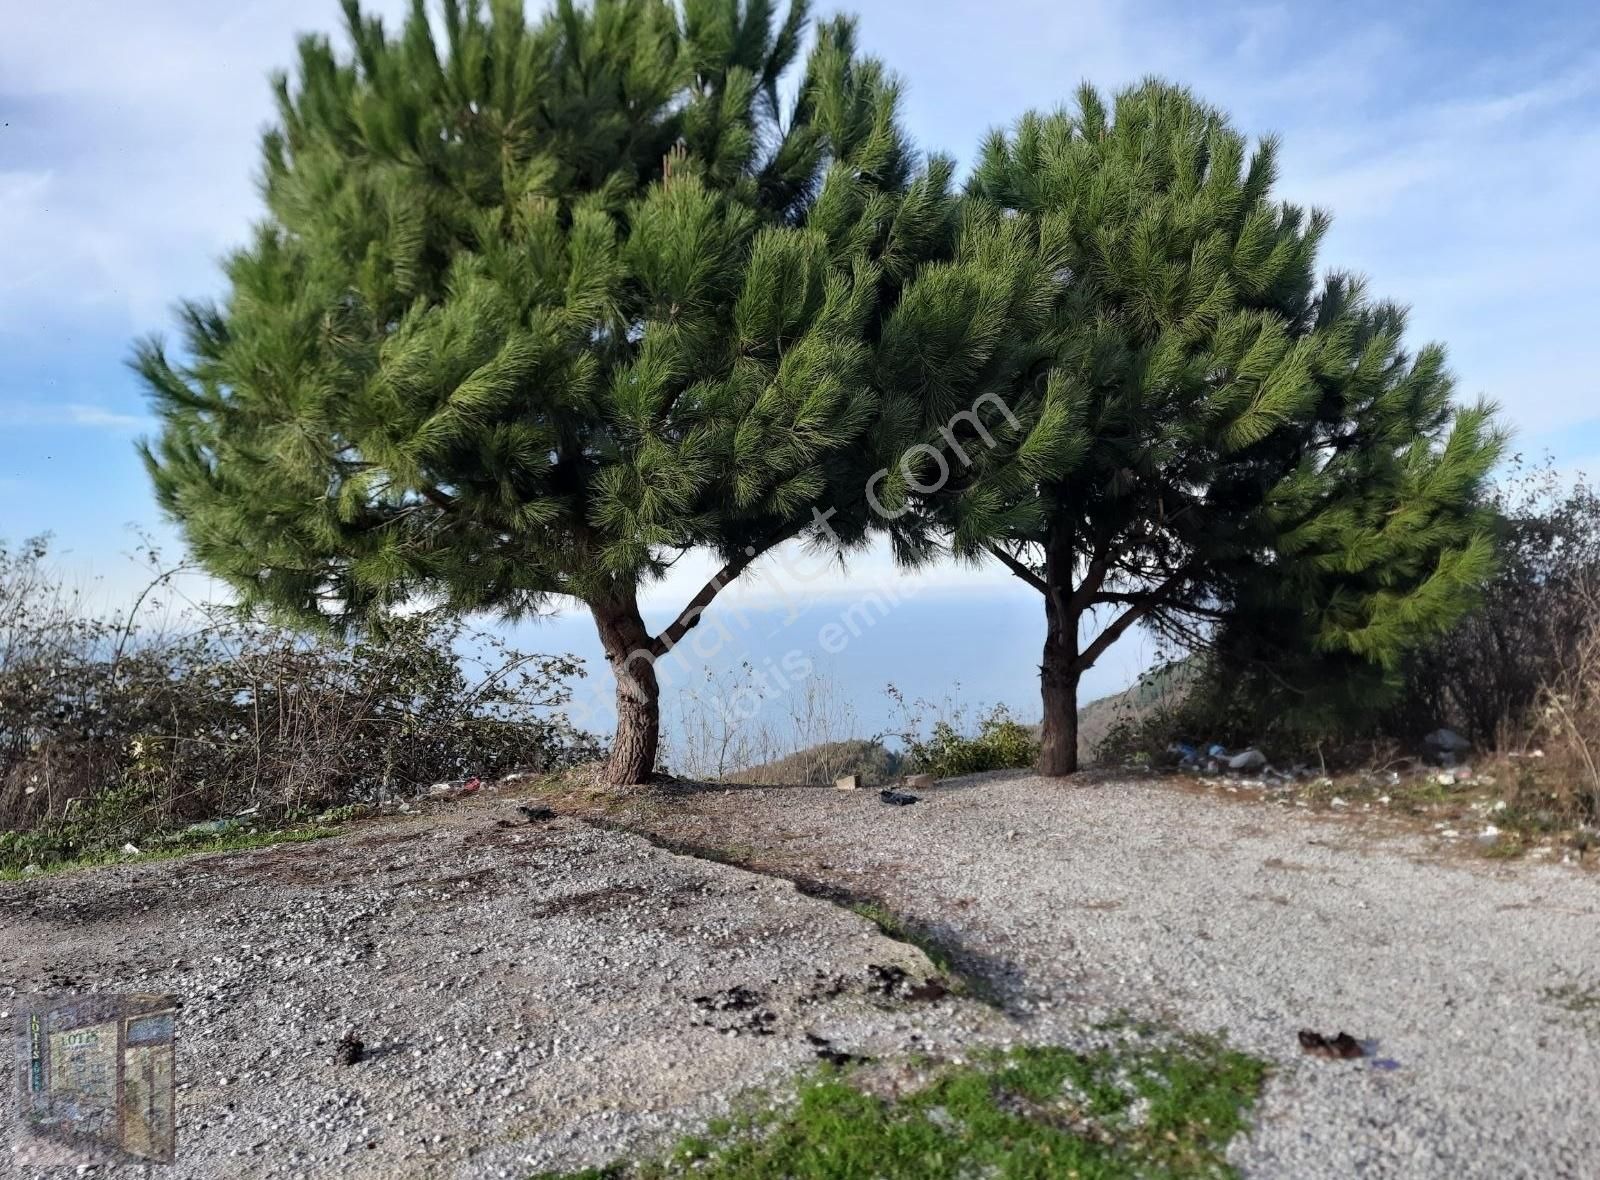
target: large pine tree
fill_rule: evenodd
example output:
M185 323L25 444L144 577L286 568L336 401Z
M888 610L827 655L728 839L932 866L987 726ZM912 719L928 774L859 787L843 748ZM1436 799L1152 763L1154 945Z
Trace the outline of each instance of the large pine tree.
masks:
M996 559L1041 595L1048 627L1041 667L1044 718L1041 770L1060 775L1076 770L1078 679L1130 627L1143 622L1193 642L1218 641L1393 670L1406 649L1446 626L1465 608L1493 560L1477 495L1502 443L1488 406L1456 407L1441 348L1405 349L1401 309L1366 299L1359 283L1338 275L1318 283L1314 259L1327 217L1273 201L1275 142L1248 145L1221 114L1180 88L1150 81L1118 95L1110 109L1086 87L1073 114L1032 115L987 142L969 183L964 233L957 257L918 278L991 307L983 387L997 395L981 419L960 415L970 394L930 380L924 387L929 442L880 481L903 557L922 561L948 548L967 560Z
M766 0L598 0L588 9L566 0L530 22L520 0L443 0L440 45L420 0L396 36L345 0L352 56L343 60L321 36L302 40L296 77L276 79L280 118L264 139L265 217L251 243L228 258L223 300L185 305L182 355L146 341L136 358L164 424L145 456L161 503L179 522L195 555L245 602L320 625L362 625L418 601L518 615L563 595L588 604L618 685L618 724L608 774L617 783L643 782L656 763L660 690L652 665L695 624L718 591L761 554L804 533L852 543L866 530L862 477L915 432L920 410L880 379L878 360L953 330L938 304L899 307L900 290L921 260L944 252L954 235L949 161L917 163L896 120L897 86L879 64L856 53L848 20L822 23L791 103L780 86L806 31L803 0L779 22ZM712 551L724 565L662 633L651 635L638 609L639 590L689 550ZM837 510L822 527L814 509Z

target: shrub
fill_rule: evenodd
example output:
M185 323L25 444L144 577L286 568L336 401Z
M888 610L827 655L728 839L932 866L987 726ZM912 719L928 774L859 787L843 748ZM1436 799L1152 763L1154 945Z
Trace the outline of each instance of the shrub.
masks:
M1402 708L1391 727L1398 736L1415 736L1446 722L1483 747L1497 746L1526 729L1551 684L1572 675L1595 618L1595 587L1600 584L1600 493L1584 479L1565 481L1548 461L1532 468L1516 463L1510 476L1497 485L1490 500L1498 516L1498 572L1484 587L1480 605L1442 638L1413 654L1406 668Z
M903 766L908 773L930 773L938 777L952 777L1002 769L1029 768L1036 764L1039 754L1037 729L1017 721L1004 705L995 705L977 719L975 733L967 729L965 707L947 701L929 723L925 717L937 708L925 700L909 703L895 686L889 685L886 691L899 710L903 724L899 736L904 747Z
M1530 467L1517 460L1487 498L1495 513L1499 563L1476 605L1450 631L1410 654L1388 675L1323 656L1290 656L1267 647L1252 651L1227 634L1210 637L1212 647L1187 662L1195 672L1179 698L1121 724L1098 748L1101 758L1159 757L1170 740L1217 741L1229 747L1255 743L1285 759L1298 756L1335 766L1378 760L1403 747L1415 748L1426 733L1443 725L1459 730L1481 749L1507 748L1540 741L1553 748L1570 744L1553 730L1567 700L1581 710L1585 642L1597 613L1596 587L1600 587L1600 493L1582 478L1566 482L1549 462Z
M84 609L80 597L58 589L42 539L15 549L0 548L0 824L20 834L0 850L0 866L22 855L22 832L30 855L58 859L85 854L203 818L253 808L266 824L306 811L407 793L436 779L503 772L517 766L547 770L598 754L593 738L574 730L559 713L582 666L573 657L525 654L435 613L398 619L384 636L347 641L299 633L221 611L204 612L164 631L142 625L138 609L160 605L149 590L128 613L102 617ZM157 571L150 590L167 585L173 571Z

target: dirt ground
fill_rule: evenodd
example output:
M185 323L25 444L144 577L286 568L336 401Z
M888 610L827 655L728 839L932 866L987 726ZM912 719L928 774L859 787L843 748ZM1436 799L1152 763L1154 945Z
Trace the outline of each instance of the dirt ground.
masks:
M1254 804L1185 783L1085 774L1064 782L1005 772L942 783L909 807L886 807L872 790L687 788L674 798L641 801L618 819L668 845L710 843L710 851L840 896L873 899L974 974L1024 1025L1062 1030L1120 1012L1226 1037L1274 1066L1252 1133L1235 1142L1231 1157L1247 1174L1265 1176L1600 1176L1600 877L1574 867L1463 856L1459 845L1379 813L1319 813ZM1333 1063L1303 1053L1299 1030L1351 1033L1366 1049L1361 1060Z
M529 826L508 798L439 805L423 816L365 823L347 835L316 842L102 869L0 884L0 939L5 966L0 1008L11 1025L21 996L112 992L171 993L181 1003L177 1031L177 1164L157 1170L162 1177L333 1176L523 1176L536 1169L585 1166L664 1142L728 1107L728 1099L816 1064L821 1047L891 1056L1005 1037L999 1018L981 1004L955 999L912 1002L874 987L873 966L903 969L914 984L936 974L919 950L884 937L871 922L773 879L655 849L643 839L567 818ZM82 1158L16 1134L0 1175L51 1175ZM336 1065L336 1043L349 1030L365 1044L363 1061Z
M549 798L562 817L528 825L509 796L437 805L421 815L365 822L333 840L72 873L0 885L6 1023L25 994L138 991L178 996L179 1162L161 1176L518 1176L652 1151L750 1091L792 1077L830 1050L904 1061L1026 1041L1068 1044L1098 1021L1127 1017L1225 1037L1274 1066L1251 1132L1230 1153L1246 1175L1594 1177L1600 1136L1600 880L1568 868L1448 858L1434 842L1353 816L1316 818L1153 784L1084 778L1069 786L1014 773L941 783L909 807L886 807L871 790L669 787L624 800ZM1335 1063L1301 1053L1298 1029L1349 1032L1364 1043L1362 1059ZM49 1154L16 1137L6 1175L54 1175ZM912 998L914 985L945 973L972 993ZM336 1065L335 1042L350 1030L366 1045L362 1062ZM906 971L908 984L884 990L884 966ZM868 903L897 937L847 907Z

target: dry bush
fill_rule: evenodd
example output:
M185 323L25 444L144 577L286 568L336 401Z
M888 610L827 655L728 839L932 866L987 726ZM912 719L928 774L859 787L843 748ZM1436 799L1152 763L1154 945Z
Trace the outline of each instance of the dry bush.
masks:
M1544 753L1544 779L1563 785L1579 821L1591 824L1600 822L1600 577L1587 584L1581 597L1588 602L1587 621L1579 627L1557 668L1541 688L1534 724L1525 745L1537 742Z
M158 570L134 609L107 617L90 611L52 575L44 542L34 540L15 550L0 548L0 826L0 865L25 857L48 861L206 817L256 808L266 822L299 812L408 792L442 778L495 773L516 767L553 768L597 754L593 739L570 728L560 711L581 668L572 657L523 654L451 620L424 613L397 620L382 639L347 641L306 635L219 611L193 613L167 628L142 623L141 608L154 615L173 572Z
M787 675L743 661L731 670L705 669L698 683L678 694L674 706L676 724L670 739L669 759L673 771L690 778L709 781L732 780L755 783L816 784L830 782L841 774L857 772L866 746L876 744L856 738L857 718L833 675L812 669L802 674Z
M1481 748L1499 748L1525 731L1548 686L1566 674L1595 618L1592 588L1600 582L1600 493L1582 477L1568 482L1548 462L1532 468L1518 466L1495 487L1490 504L1500 517L1497 572L1483 590L1482 602L1447 634L1411 658L1400 709L1387 727L1397 736L1417 736L1445 723L1457 729Z

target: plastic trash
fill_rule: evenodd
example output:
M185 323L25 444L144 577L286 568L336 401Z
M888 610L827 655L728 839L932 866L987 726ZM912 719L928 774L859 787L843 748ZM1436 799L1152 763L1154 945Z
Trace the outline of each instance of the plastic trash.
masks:
M242 821L236 817L227 817L205 821L201 821L188 825L184 832L198 834L213 834L225 832L240 825Z

